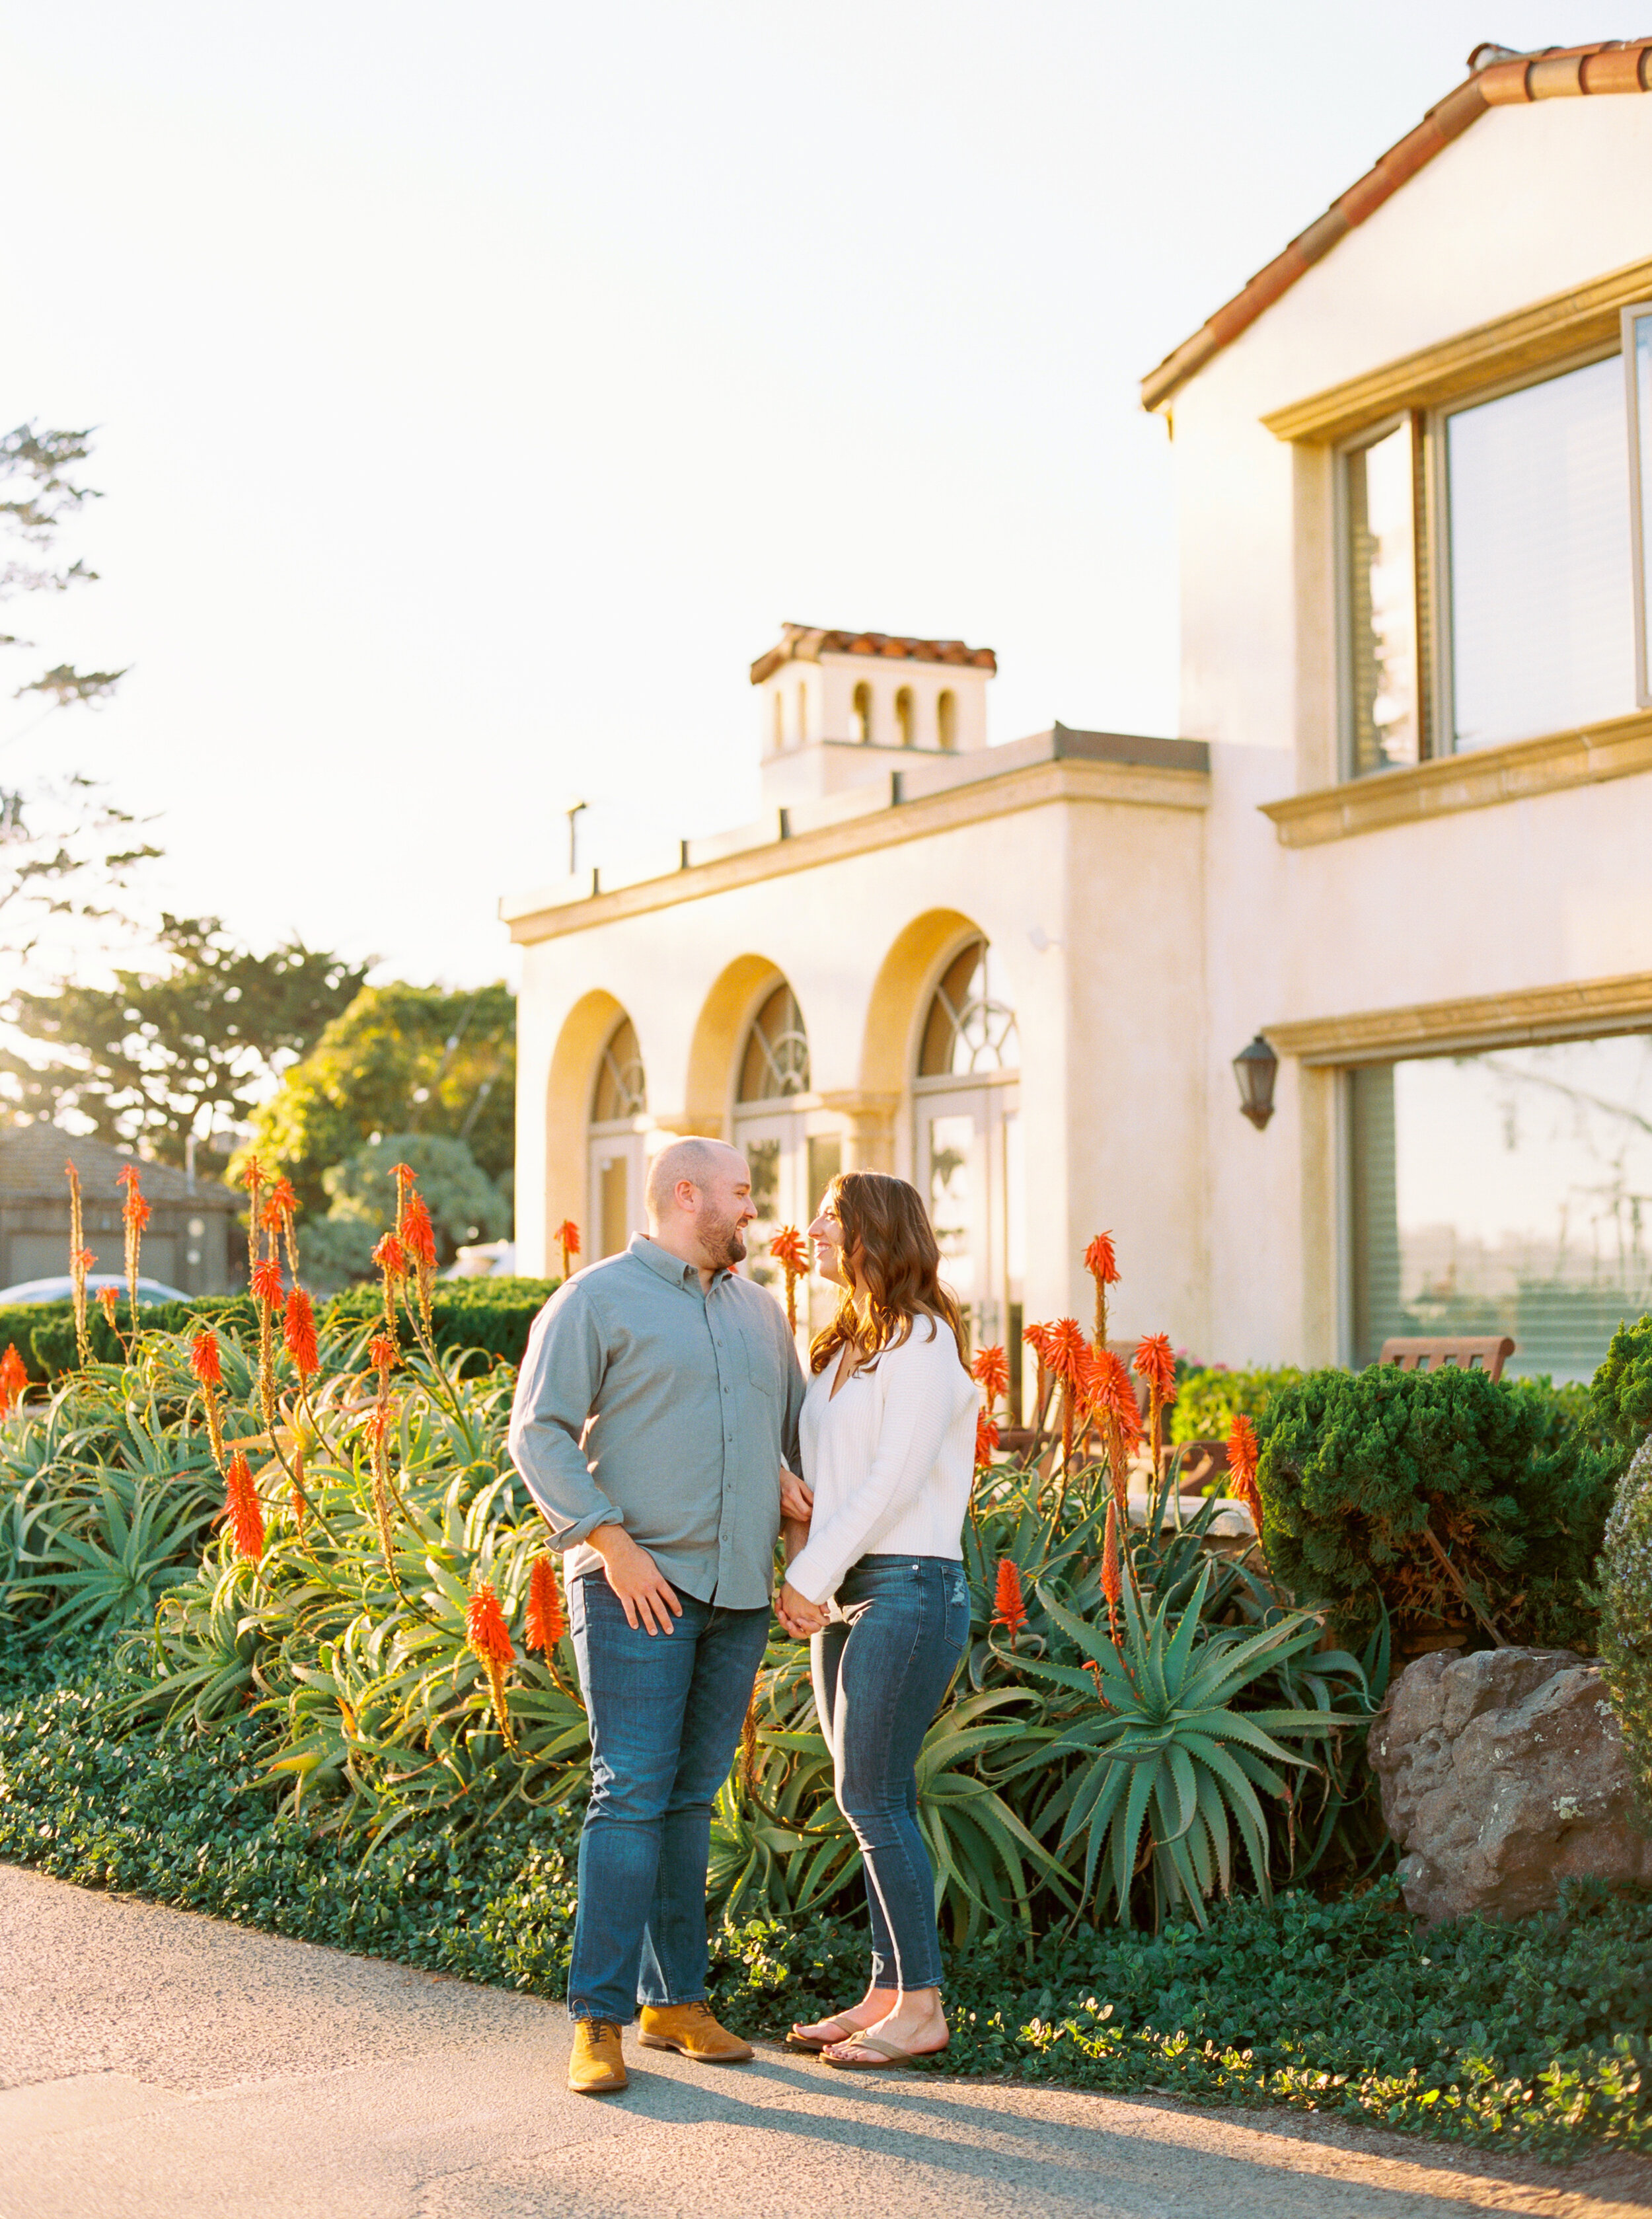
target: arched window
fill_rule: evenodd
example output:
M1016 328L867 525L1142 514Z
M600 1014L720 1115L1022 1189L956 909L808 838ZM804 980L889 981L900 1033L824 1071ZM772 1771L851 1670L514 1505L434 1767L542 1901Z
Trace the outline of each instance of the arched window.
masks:
M624 1250L633 1231L643 1228L645 1164L643 1126L647 1107L646 1078L632 1020L624 1016L614 1028L599 1060L592 1092L588 1148L587 1255L593 1261Z
M647 1106L645 1075L635 1029L629 1017L623 1018L609 1040L599 1061L593 1093L592 1120L594 1123L616 1122L645 1113Z
M989 943L979 938L965 947L947 967L932 999L922 1033L918 1066L919 1077L965 1076L1018 1068L1019 1049L1015 1014L1006 1000Z
M785 740L784 722L784 704L782 693L777 688L773 696L773 745L777 753L783 748Z
M806 683L800 681L796 688L797 723L796 739L800 745L806 741L808 734L808 693Z
M741 1064L736 1098L742 1104L779 1099L809 1091L810 1081L809 1050L803 1019L791 986L783 983L771 992L761 1005L750 1028Z
M910 748L916 743L916 720L914 699L910 687L903 687L896 693L895 709L900 745Z
M873 737L873 712L871 687L862 681L855 686L853 695L852 713L854 729L854 737L858 743L864 744L870 743Z
M937 718L939 743L942 749L950 751L955 749L957 743L956 726L957 722L955 694L948 688L940 693L937 702Z

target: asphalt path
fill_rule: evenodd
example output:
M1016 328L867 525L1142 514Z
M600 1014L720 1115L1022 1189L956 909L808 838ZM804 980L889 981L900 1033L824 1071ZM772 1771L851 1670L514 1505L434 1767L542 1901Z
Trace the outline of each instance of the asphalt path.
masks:
M773 2047L744 2067L697 2067L668 2054L631 2050L632 2085L622 2096L580 2099L562 2085L569 2037L562 2011L537 1999L295 1942L0 1867L0 2219L839 2219L860 2213L918 2219L1412 2219L1495 2211L1587 2219L1652 2211L1652 2165L1618 2159L1563 2170L1450 2150L1296 2114L1228 2111L930 2076L843 2076Z

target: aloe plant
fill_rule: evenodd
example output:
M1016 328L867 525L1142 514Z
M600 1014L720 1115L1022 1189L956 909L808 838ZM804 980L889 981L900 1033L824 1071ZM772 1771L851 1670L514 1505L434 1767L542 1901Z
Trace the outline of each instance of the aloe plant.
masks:
M1075 1759L1034 1817L1034 1830L1057 1835L1059 1852L1084 1843L1079 1900L1100 1913L1111 1900L1119 1924L1132 1922L1133 1883L1143 1857L1151 1874L1156 1918L1180 1905L1203 1927L1208 1897L1233 1887L1234 1834L1244 1847L1259 1894L1270 1900L1269 1825L1258 1791L1283 1801L1293 1793L1285 1772L1307 1773L1314 1760L1284 1743L1321 1743L1337 1729L1363 1725L1366 1711L1342 1713L1314 1706L1240 1709L1236 1701L1253 1682L1318 1643L1321 1621L1307 1613L1284 1613L1259 1630L1207 1629L1201 1616L1214 1568L1202 1568L1186 1606L1177 1610L1168 1591L1149 1605L1126 1582L1119 1644L1043 1592L1043 1607L1088 1660L1083 1667L1029 1659L1028 1672L1085 1698L1077 1713L1048 1731L1043 1748L1019 1768L1025 1772ZM1363 1678L1357 1661L1338 1653L1320 1663Z

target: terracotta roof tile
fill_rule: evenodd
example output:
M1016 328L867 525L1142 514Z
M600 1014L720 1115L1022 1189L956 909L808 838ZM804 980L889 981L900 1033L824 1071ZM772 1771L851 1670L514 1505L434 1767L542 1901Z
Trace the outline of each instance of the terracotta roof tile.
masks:
M751 683L759 684L788 662L818 662L823 654L847 654L972 667L997 672L996 654L989 648L971 649L961 640L924 639L874 632L829 630L788 623L783 625L780 643L751 664Z
M1141 382L1143 406L1154 410L1259 317L1349 231L1369 215L1489 108L1556 97L1652 90L1652 38L1522 54L1490 46L1480 46L1469 58L1471 74L1321 215Z

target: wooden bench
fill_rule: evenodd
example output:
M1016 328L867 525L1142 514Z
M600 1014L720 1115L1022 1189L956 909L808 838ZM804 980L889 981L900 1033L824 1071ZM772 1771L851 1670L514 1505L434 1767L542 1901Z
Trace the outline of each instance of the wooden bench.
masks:
M1506 1336L1391 1338L1383 1343L1377 1362L1383 1365L1394 1364L1403 1371L1431 1371L1449 1366L1484 1370L1494 1381L1499 1379L1506 1358L1516 1352L1514 1339Z

